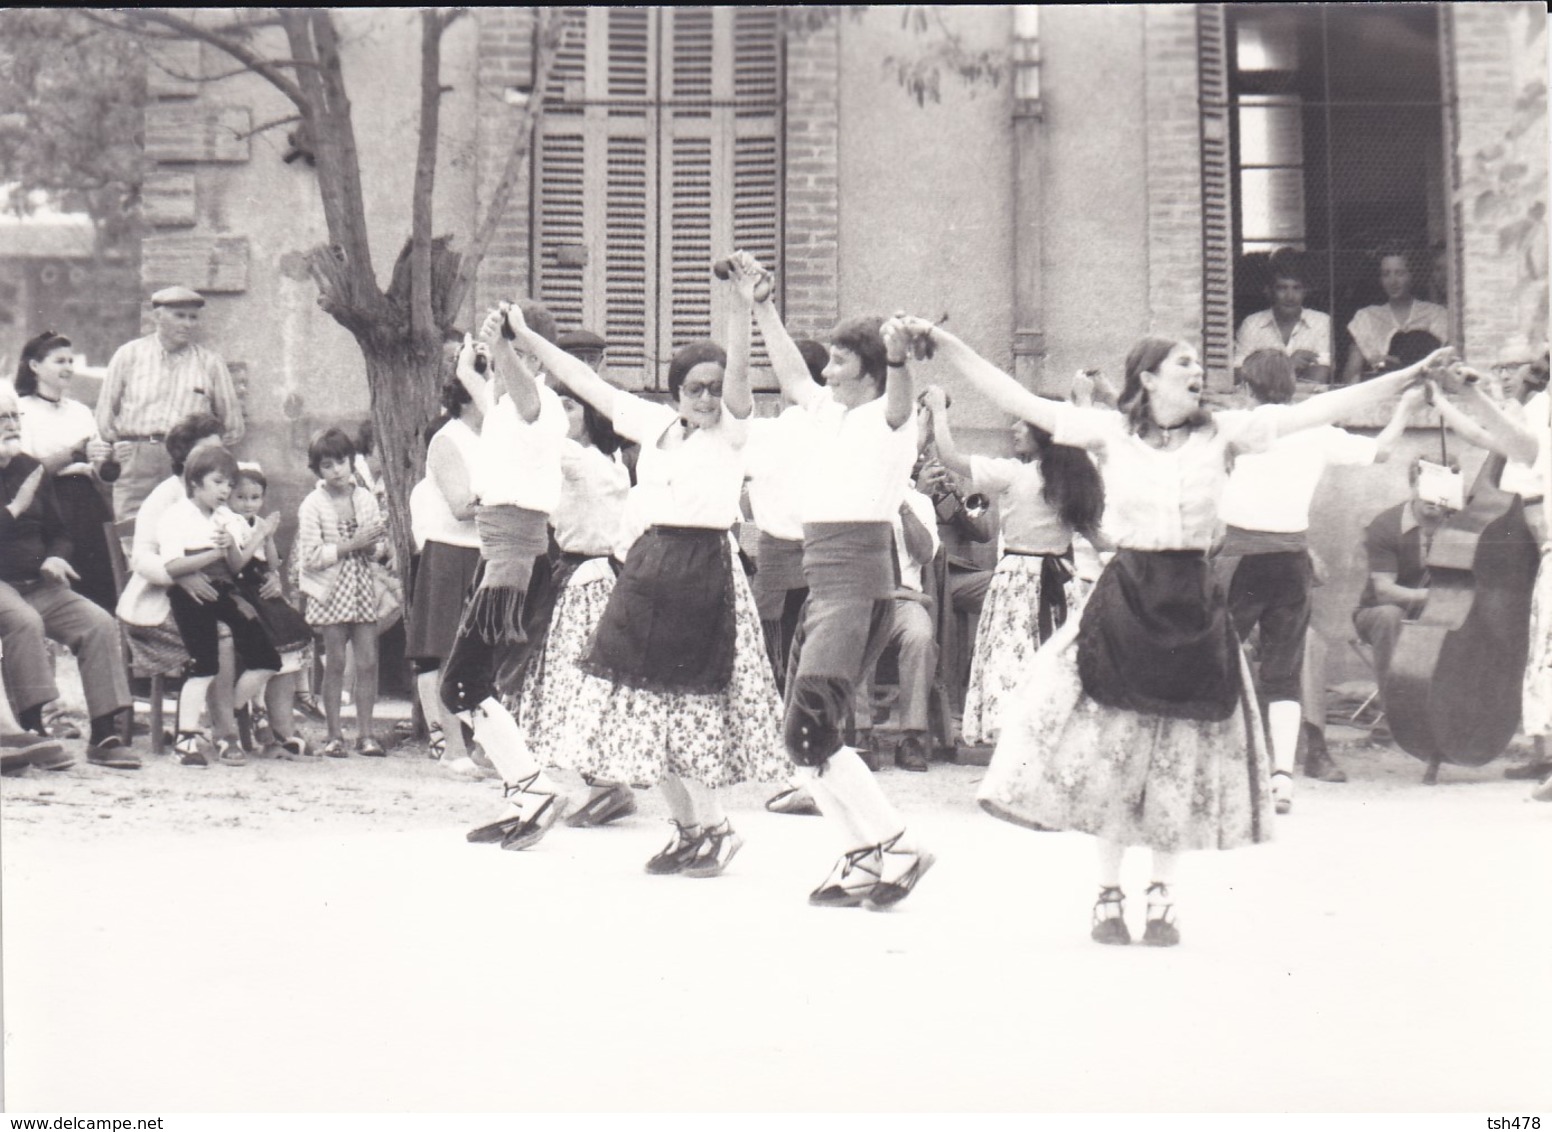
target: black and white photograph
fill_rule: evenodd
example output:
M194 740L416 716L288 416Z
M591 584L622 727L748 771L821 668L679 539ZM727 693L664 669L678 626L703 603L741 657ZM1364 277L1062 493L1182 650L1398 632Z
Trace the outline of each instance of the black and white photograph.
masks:
M0 9L0 1107L14 1127L180 1130L269 1113L438 1123L500 1118L1011 1115L1066 1126L1186 1127L1192 1117L1308 1127L1351 1118L1534 1132L1552 1117L1552 403L1548 388L1548 9L1522 2L811 6Z

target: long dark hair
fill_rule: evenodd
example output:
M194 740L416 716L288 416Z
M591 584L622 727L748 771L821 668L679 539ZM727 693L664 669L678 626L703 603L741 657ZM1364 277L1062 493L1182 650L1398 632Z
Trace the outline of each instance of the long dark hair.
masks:
M1141 437L1146 437L1159 428L1151 415L1149 395L1141 380L1143 373L1154 373L1182 339L1148 336L1139 340L1131 349L1125 363L1125 384L1117 406L1126 416L1130 431ZM1204 407L1200 407L1187 421L1193 428L1211 422L1211 413Z
M1038 463L1043 481L1042 495L1046 502L1056 509L1064 524L1073 530L1084 533L1097 529L1104 512L1105 498L1103 482L1098 470L1085 450L1065 445L1055 444L1051 434L1030 422L1025 422L1035 445L1035 459Z
M558 395L568 397L580 404L583 411L583 430L592 445L606 455L612 455L621 448L624 442L614 429L609 419L592 406L589 402L578 396L558 378L551 376L555 383L555 391Z
M29 340L23 346L14 383L18 396L28 396L36 394L38 385L31 363L44 360L53 350L60 348L70 348L73 342L67 337L49 329Z

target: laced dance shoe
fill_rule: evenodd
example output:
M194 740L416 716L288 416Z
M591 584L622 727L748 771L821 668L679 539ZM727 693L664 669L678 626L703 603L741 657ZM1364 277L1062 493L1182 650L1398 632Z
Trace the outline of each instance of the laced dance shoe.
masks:
M1093 909L1091 931L1091 938L1097 942L1109 945L1125 945L1131 943L1131 936L1124 919L1124 895L1120 887L1106 886L1101 889Z
M695 859L704 836L700 825L686 825L670 818L675 828L674 839L646 863L645 870L651 875L672 875L680 872Z
M683 875L694 877L712 877L720 874L744 844L743 839L732 829L729 820L725 819L719 825L704 829L698 842L694 856L681 870Z
M1175 924L1174 908L1167 885L1155 881L1147 887L1147 921L1142 943L1151 946L1169 947L1180 943L1180 934Z
M826 907L856 907L864 903L882 875L882 858L880 845L872 845L844 853L821 885L811 892L808 899L811 905Z
M903 832L878 846L880 857L880 877L866 896L865 903L870 910L880 910L894 906L910 894L921 878L935 863L935 856L926 851L900 848Z

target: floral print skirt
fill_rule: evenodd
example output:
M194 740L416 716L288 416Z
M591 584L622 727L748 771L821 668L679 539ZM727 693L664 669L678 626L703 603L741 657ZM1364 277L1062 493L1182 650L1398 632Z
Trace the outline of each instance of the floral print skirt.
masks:
M989 583L975 639L961 728L962 737L967 744L978 745L994 742L1000 730L1000 718L1006 704L1025 677L1031 659L1042 642L1040 634L1043 558L1030 555L1006 555L1000 560ZM1076 619L1081 610L1081 582L1071 576L1063 587L1066 603L1066 619Z
M984 809L998 818L1036 829L1081 831L1126 845L1141 845L1165 851L1211 848L1228 849L1271 839L1271 813L1268 751L1248 667L1240 654L1241 686L1239 703L1227 719L1217 722L1167 718L1098 704L1083 692L1077 662L1079 617L1071 617L1031 659L1024 680L1005 707L999 741L977 798Z
M724 691L708 694L655 691L623 685L581 671L570 696L565 729L546 753L555 762L596 778L643 787L654 785L670 774L716 788L747 781L784 782L793 771L780 738L781 709L752 593L742 570L734 569L735 656L731 679Z
M585 674L577 663L588 649L594 631L614 589L615 576L606 557L585 562L569 577L557 598L550 624L541 648L529 658L519 694L510 705L535 755L547 765L558 765L561 743L570 730L582 722L576 711Z

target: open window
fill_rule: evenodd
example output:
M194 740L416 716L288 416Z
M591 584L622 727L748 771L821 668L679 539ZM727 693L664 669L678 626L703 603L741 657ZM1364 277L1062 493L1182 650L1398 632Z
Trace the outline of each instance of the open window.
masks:
M1211 229L1205 231L1209 269L1208 316L1209 353L1221 359L1232 344L1221 339L1250 314L1267 308L1268 257L1281 247L1294 249L1307 277L1306 306L1332 315L1334 372L1339 374L1353 345L1345 329L1357 309L1384 301L1374 253L1387 244L1402 244L1412 253L1414 295L1448 306L1449 195L1440 6L1431 4L1229 4L1201 24L1204 61L1216 37L1222 72L1203 70L1204 116L1217 106L1227 133L1227 162L1210 169L1209 121L1204 117L1204 184L1210 201L1215 176L1227 202L1226 246L1215 247ZM1231 316L1210 286L1215 262L1231 297Z

